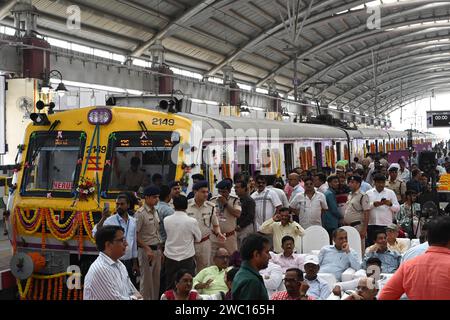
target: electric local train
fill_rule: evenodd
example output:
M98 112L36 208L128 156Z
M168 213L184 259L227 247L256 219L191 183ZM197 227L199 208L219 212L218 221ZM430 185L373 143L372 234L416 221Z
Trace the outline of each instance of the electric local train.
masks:
M62 285L71 274L67 271L70 265L79 266L81 274L85 274L97 254L92 232L93 227L101 218L101 213L107 202L113 209L115 197L129 187L122 184L121 178L130 167L130 159L138 157L140 161L140 168L149 178L156 173L161 175L165 184L172 180L182 180L184 191L189 192L192 186L191 174L203 173L209 181L213 194L216 181L232 176L236 171L246 171L251 174L258 170L262 173L284 176L294 167L311 168L333 167L336 161L376 152L406 149L406 132L367 129L349 130L322 125L255 119L223 117L211 118L192 114L170 113L140 108L99 106L59 112L55 114L38 113L32 115L33 122L26 128L23 145L19 146L16 168L12 182L13 188L8 206L10 213L9 228L15 253L37 253L42 263L41 268L26 279L17 280L21 299L81 299L82 289L70 289ZM431 144L432 136L416 133L414 137L416 144Z

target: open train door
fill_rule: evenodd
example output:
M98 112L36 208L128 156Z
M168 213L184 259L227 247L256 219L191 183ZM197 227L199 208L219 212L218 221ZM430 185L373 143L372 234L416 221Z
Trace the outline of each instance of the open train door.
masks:
M284 144L284 155L286 176L292 171L293 167L293 144Z
M318 142L317 141L314 145L315 151L315 165L320 172L323 167L323 163L322 158L323 160L322 147L322 143Z

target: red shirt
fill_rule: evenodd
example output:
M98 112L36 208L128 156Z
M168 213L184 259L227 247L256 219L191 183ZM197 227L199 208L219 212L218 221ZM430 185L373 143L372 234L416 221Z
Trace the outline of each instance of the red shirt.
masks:
M450 249L444 247L430 246L424 254L402 263L400 267L383 288L379 296L378 300L398 300L404 292L410 300L450 300Z
M293 298L293 297L289 295L287 291L278 291L280 292L276 292L272 295L271 300L300 300L300 297ZM312 297L308 296L307 300L314 300Z

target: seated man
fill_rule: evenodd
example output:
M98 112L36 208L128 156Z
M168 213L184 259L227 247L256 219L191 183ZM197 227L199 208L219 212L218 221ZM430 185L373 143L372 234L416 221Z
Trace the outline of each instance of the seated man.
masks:
M309 255L311 256L306 256L304 265L305 271L305 281L309 286L307 293L307 295L317 300L326 300L329 296L331 294L331 290L327 282L318 277L318 273L320 269L318 258L313 255Z
M400 264L401 260L401 255L394 251L390 251L387 246L386 233L383 229L375 232L375 244L367 249L363 264L363 268L366 268L366 265L369 258L377 257L382 263L381 273L394 273L398 268Z
M343 272L350 267L356 270L360 270L360 264L357 253L352 249L349 246L347 238L347 232L341 228L333 230L332 237L335 245L329 245L325 246L320 250L319 257L319 264L322 273L330 273L334 275L336 279L340 281Z
M369 278L364 277L358 280L358 285L356 290L357 291L350 294L350 295L343 299L344 300L376 300L376 297L378 293L378 290L375 284L375 279L369 277Z
M130 191L138 191L140 187L144 187L148 185L148 180L146 175L144 171L139 168L141 161L139 157L133 157L130 161L130 169L123 173L120 178L120 185Z
M203 269L194 277L193 282L193 288L201 294L212 295L221 292L227 292L227 286L225 282L225 274L228 268L229 255L228 251L224 248L219 248L216 252L213 258L214 265Z
M362 269L354 274L355 279L349 281L341 282L336 283L332 293L335 295L341 297L342 293L349 290L356 290L360 279L366 277L372 277L377 280L378 290L384 285L387 280L386 276L380 275L381 271L382 264L381 259L374 257L368 259L366 264L368 269L364 270ZM379 277L379 279L376 278Z
M399 229L398 225L394 224L390 224L390 225L386 227L387 245L387 246L390 251L394 251L400 254L400 255L404 254L407 250L408 249L407 245L403 242L398 242L397 240L399 233Z
M271 300L314 300L313 298L308 296L307 292L309 288L308 284L304 281L303 276L303 272L299 269L293 268L287 270L285 275L284 280L286 291L282 291L276 292L271 296Z
M232 300L232 296L231 292L232 288L232 283L236 274L239 270L239 268L237 267L229 267L225 274L225 283L228 289L228 291L227 292L221 291L217 293L209 295L203 294L201 294L202 300Z
M297 268L303 271L304 269L303 264L304 258L304 254L298 254L294 253L294 249L295 245L294 240L291 236L284 236L282 239L282 246L283 252L278 254L271 252L271 258L272 262L278 265L282 268L283 273L285 273L287 269L292 268Z
M291 220L290 208L283 207L285 208L280 208L279 213L274 215L273 217L267 220L263 223L258 231L265 234L273 234L273 242L274 252L279 253L283 252L281 246L282 242L282 238L287 235L291 236L295 242L295 247L298 248L300 239L304 234L304 229L296 222Z
M283 273L281 267L276 264L273 263L269 260L267 268L260 270L259 272L262 277L269 297L275 292L279 290L282 285L283 279Z

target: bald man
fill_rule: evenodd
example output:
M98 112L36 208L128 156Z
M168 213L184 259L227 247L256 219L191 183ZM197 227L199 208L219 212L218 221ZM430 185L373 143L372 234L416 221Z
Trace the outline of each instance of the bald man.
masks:
M374 278L368 277L364 277L360 279L358 283L357 290L343 300L376 300L376 298L378 291L376 283Z
M299 174L295 173L292 173L288 175L288 185L287 183L284 190L287 196L288 200L289 200L299 193L304 192L304 188L300 185L300 178Z

